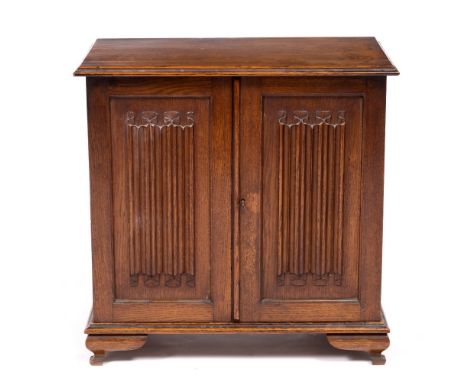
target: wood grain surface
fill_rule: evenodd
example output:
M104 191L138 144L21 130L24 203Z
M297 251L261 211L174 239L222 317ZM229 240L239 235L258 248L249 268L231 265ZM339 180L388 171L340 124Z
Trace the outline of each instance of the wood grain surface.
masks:
M94 76L269 76L327 76L398 75L398 71L384 53L376 39L372 37L297 37L295 38L182 38L160 39L98 39L80 67L75 71L75 75Z
M368 352L374 364L386 363L382 353L389 345L389 329L380 307L381 287L386 76L399 74L373 37L352 38L103 39L98 40L74 75L88 76L87 84L93 278L93 311L86 329L88 348L94 352L91 364L101 364L107 351L135 349L143 345L149 333L324 333L335 348Z

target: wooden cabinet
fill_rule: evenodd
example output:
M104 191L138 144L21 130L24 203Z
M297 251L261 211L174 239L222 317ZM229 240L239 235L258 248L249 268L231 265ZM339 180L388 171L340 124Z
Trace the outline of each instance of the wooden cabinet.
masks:
M86 329L88 348L93 351L92 364L101 364L106 352L141 347L149 333L171 333L303 332L324 334L336 348L367 351L375 364L386 361L381 352L388 347L388 327L380 307L384 137L386 76L399 74L373 38L262 38L254 39L154 39L98 40L75 74L87 76L93 259L93 311Z

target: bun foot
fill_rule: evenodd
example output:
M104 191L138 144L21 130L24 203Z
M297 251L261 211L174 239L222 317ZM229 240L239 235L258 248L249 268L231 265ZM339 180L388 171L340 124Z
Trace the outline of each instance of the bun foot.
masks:
M102 366L105 356L105 352L100 352L96 351L90 358L89 361L92 366Z
M86 347L95 354L90 357L90 364L94 366L102 365L105 357L108 352L115 351L123 351L134 350L142 347L145 343L147 339L147 335L88 335L86 342Z
M338 349L344 350L363 351L369 353L369 355L373 365L385 365L386 359L382 352L387 349L390 343L388 335L384 334L327 334L327 340L332 346Z
M382 354L378 352L370 352L370 357L373 365L383 365L387 362L386 361L385 355Z

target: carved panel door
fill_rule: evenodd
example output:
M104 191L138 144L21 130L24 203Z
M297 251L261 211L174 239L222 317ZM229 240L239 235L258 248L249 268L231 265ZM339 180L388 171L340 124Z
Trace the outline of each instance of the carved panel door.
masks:
M114 82L109 79L107 87L112 151L113 249L112 262L102 265L114 268L108 272L114 276L113 285L107 288L98 288L99 293L108 292L97 311L100 315L97 319L123 322L226 321L230 319L231 300L230 251L230 221L231 85L230 81L221 79L144 79ZM100 275L95 273L95 283L100 283Z
M378 281L376 291L371 290L369 280L379 268L372 269L372 257L377 254L360 253L361 223L361 177L366 104L366 97L370 96L369 82L359 79L265 79L243 79L241 89L240 164L240 195L244 200L240 209L240 260L241 264L240 321L355 321L371 317L379 319ZM379 125L367 127L378 129Z

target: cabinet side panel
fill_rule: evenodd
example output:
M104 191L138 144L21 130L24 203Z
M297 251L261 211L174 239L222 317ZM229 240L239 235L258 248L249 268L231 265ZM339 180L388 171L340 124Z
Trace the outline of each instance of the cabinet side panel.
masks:
M363 134L362 178L361 209L361 247L360 270L360 286L361 320L380 320L381 272L383 213L384 161L385 112L386 77L367 79L367 86L366 121Z
M91 221L93 280L93 318L95 322L111 321L112 315L113 287L114 284L113 275L112 234L113 229L112 220L112 177L111 154L111 139L107 98L107 79L87 78L88 129L90 185Z

